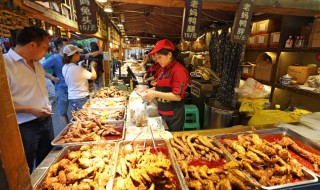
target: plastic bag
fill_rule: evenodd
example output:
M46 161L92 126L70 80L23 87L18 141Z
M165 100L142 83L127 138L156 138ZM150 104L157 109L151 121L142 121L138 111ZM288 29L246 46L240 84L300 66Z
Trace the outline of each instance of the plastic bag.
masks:
M253 99L243 98L241 101L241 105L239 109L240 112L242 113L246 113L246 117L251 116L258 110L263 110L264 108L264 104L270 100L268 99Z
M235 92L237 93L239 98L254 98L252 99L261 98L269 98L271 91L271 87L262 84L252 78L248 78L243 85L239 88L235 88Z

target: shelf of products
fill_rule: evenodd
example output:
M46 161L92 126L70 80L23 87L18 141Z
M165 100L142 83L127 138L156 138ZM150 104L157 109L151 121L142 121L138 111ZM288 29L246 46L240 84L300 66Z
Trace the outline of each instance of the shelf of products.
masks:
M272 82L257 80L261 83L272 87L270 98L271 104L280 104L284 106L300 106L307 110L320 111L315 105L313 101L320 102L320 93L312 92L314 91L299 88L294 86L284 85L278 82L281 77L287 74L290 66L306 66L310 64L320 67L320 63L317 59L317 56L320 51L320 47L312 47L312 45L305 47L295 48L295 41L293 41L293 48L284 48L287 41L291 36L293 40L297 37L304 36L306 40L313 36L312 23L316 20L312 17L296 16L283 16L279 18L260 21L253 24L253 34L248 41L243 62L252 62L257 64L258 60L261 64L259 68L259 76L267 73ZM272 62L273 66L269 68L264 60L260 60L256 59L264 52L268 52L268 55L272 54ZM254 73L257 74L258 63L254 69ZM304 75L300 72L300 81ZM260 46L268 47L270 48L256 48ZM281 91L275 90L276 89L281 89ZM261 31L262 28L266 31ZM246 80L246 77L241 79Z
M319 98L320 100L320 93L317 93L309 90L301 89L301 88L290 85L283 85L279 83L275 83L275 87L280 89L285 90L299 94L304 95L310 97Z

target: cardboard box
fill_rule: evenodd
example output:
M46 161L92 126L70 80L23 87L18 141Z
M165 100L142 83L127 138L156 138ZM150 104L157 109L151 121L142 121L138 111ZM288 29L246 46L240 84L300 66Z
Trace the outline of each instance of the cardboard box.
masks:
M258 48L267 48L269 45L269 40L270 34L260 34L262 35L257 35L255 41L255 47Z
M273 66L276 64L266 63L257 63L255 68L254 77L254 78L259 80L268 81L268 82L271 81L273 71L275 67Z
M273 32L277 32L280 31L281 24L279 20L271 19L266 19L268 20L264 20L257 23L257 30L256 30L258 34L268 34Z
M253 36L257 34L257 22L253 22L255 23L252 23L252 26L250 36Z
M320 32L316 33L314 33L309 36L308 45L308 47L320 47Z
M304 84L308 78L309 76L313 75L317 75L317 69L316 67L300 66L289 66L288 69L287 73L294 78L292 79L297 81L297 84Z
M280 36L280 32L275 32L270 34L269 48L277 48L279 46Z
M240 65L242 68L242 70L241 77L246 78L252 78L254 77L255 67L256 65L252 63L248 62L244 62Z
M320 19L315 19L312 27L312 32L310 33L315 33L320 32Z
M305 37L310 35L312 32L312 25L307 25L309 26L303 26L301 27L300 36L305 36Z
M252 37L248 37L247 44L246 43L247 48L251 48L255 47L255 44L256 36L250 36Z

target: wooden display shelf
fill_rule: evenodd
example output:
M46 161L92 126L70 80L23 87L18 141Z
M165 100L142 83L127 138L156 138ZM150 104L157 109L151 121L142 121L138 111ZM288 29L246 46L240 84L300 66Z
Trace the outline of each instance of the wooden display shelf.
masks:
M250 51L263 52L277 52L278 49L276 48L246 48L246 51Z
M310 97L316 98L320 98L320 93L317 93L309 90L301 89L297 87L289 85L283 85L279 83L277 83L276 82L275 87L280 89L285 90L299 94L304 95Z
M281 52L319 52L320 54L320 48L281 48Z

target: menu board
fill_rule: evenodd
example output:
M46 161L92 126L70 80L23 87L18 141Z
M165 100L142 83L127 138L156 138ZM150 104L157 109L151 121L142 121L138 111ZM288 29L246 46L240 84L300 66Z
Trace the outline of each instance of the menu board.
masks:
M78 26L81 33L84 34L94 34L98 31L97 24L97 18L96 14L97 10L97 5L94 0L76 0L75 2L74 0L76 10Z
M183 24L182 38L187 41L195 41L197 38L199 34L199 30L200 20L202 8L202 0L186 0L186 7L184 11Z
M236 13L232 29L231 38L232 43L234 43L245 44L249 35L251 31L251 24L252 16L254 9L254 0L241 0L239 7Z

